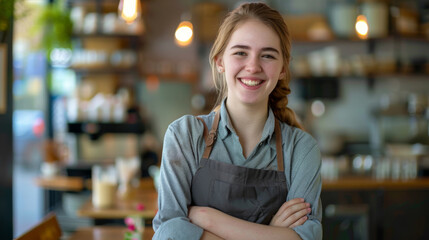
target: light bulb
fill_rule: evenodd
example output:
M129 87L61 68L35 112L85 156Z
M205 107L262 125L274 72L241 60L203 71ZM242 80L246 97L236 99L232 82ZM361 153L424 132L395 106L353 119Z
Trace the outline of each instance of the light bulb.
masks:
M183 47L183 46L187 46L192 42L193 36L193 26L191 22L187 21L182 21L179 25L176 30L175 35L176 44Z
M325 105L322 101L318 100L315 100L311 105L311 111L313 115L317 117L321 117L325 112Z
M122 19L123 19L129 24L133 22L135 20L140 16L141 8L140 4L140 0L120 0L120 2L118 8L119 15L120 15Z
M359 38L362 39L366 39L368 38L368 34L369 28L367 20L365 16L363 15L359 15L356 20L355 28Z

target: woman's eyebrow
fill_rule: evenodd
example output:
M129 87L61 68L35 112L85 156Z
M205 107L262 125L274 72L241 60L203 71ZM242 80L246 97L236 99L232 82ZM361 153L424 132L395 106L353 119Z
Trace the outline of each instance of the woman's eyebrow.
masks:
M250 47L245 45L235 45L230 48L231 49L237 49L235 48L242 49L250 49Z
M235 45L230 48L231 49L236 49L234 48L242 49L246 49L246 50L250 49L250 47L246 45ZM271 51L276 53L279 54L279 51L277 49L270 47L266 47L261 49L263 50L261 51Z
M265 47L267 48L262 48L262 51L272 51L278 54L280 54L280 53L277 49L270 47Z

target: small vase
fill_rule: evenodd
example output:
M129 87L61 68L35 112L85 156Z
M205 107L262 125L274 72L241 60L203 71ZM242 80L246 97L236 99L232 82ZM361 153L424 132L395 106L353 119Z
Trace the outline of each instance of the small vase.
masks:
M125 235L124 240L142 240L142 233L141 233L137 231L138 232L126 232Z

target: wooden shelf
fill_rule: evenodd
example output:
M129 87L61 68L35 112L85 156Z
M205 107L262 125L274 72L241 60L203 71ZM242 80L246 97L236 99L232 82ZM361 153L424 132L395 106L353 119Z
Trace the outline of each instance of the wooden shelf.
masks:
M127 123L107 123L87 122L77 122L73 123L68 123L68 132L78 134L92 134L115 133L127 133L142 134L145 130L145 126L141 123L133 123L135 124Z
M398 190L421 189L429 189L429 178L421 178L406 180L394 180L390 179L378 180L373 178L367 177L346 177L335 180L329 180L323 179L322 191L344 190L375 190L379 189L384 190Z
M387 109L383 110L375 111L372 112L372 115L379 118L396 118L400 117L403 118L407 118L411 119L412 118L424 120L422 119L429 119L429 116L426 116L425 112L423 111L422 113L414 114L409 113L407 109L405 108L393 108L391 109Z
M138 34L117 33L88 33L90 34L84 33L73 33L72 36L74 38L121 38L128 39L138 39L142 37L142 35Z
M376 38L363 39L355 38L336 38L324 40L299 39L292 39L292 44L306 44L323 43L327 44L344 43L350 42L351 43L367 43L377 41L377 42L382 41L388 41L397 40L410 41L429 42L429 39L421 35L418 35L414 36L391 36Z
M114 67L107 65L106 66L94 67L69 67L69 69L73 70L77 74L83 75L94 74L139 74L139 70L137 66L129 67L122 67L124 68L118 67Z
M169 82L188 83L193 83L197 82L198 78L198 77L197 73L193 73L184 75L174 74L154 74L146 73L142 75L148 78L155 76L161 81L164 82Z
M319 80L317 79L324 80L329 80L329 79L333 80L341 78L423 78L427 79L429 77L429 73L397 73L394 72L390 73L379 73L364 75L348 75L328 76L296 76L292 75L292 78L299 79L312 79Z

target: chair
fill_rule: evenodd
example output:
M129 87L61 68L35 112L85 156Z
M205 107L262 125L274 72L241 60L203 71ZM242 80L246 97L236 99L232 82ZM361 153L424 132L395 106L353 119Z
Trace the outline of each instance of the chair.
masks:
M62 232L57 219L55 213L50 213L39 223L35 226L20 236L14 239L17 240L60 240L60 238L62 234Z

